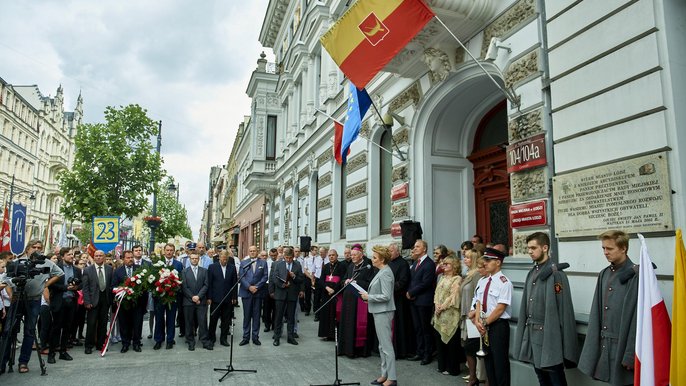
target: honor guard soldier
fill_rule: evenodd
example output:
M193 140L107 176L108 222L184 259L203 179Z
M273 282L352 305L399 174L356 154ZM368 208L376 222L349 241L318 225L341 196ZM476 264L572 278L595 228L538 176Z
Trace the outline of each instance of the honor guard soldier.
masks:
M579 369L593 378L614 385L623 385L634 384L634 368L638 289L638 267L627 256L629 237L625 232L610 229L599 236L604 254L610 265L602 270L599 275L590 312L586 338L579 362Z
M527 250L535 265L528 273L525 282L514 343L515 345L513 352L514 358L527 363L532 363L540 385L567 385L564 369L575 367L578 357L576 323L568 279L562 269L569 267L567 263L555 264L550 258L550 237L544 232L535 232L527 237Z
M501 271L505 255L502 251L487 247L483 256L486 263L485 268L489 276L485 281L485 285L478 288L473 301L476 305L476 314L475 323L484 340L488 342L485 359L485 364L489 386L506 386L510 384L509 339L510 332L509 327L509 321L511 317L511 301L513 289L512 283Z

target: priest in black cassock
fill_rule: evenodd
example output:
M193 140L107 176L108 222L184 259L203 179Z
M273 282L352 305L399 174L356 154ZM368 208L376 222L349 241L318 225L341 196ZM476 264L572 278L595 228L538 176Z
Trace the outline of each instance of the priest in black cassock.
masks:
M336 321L340 319L341 302L342 294L337 295L336 299L330 300L339 288L343 278L346 273L346 265L338 260L338 252L334 249L329 249L327 256L330 261L323 266L320 283L321 282L323 286L321 290L322 296L322 304L326 303L317 315L319 318L319 325L318 336L324 340L334 340L335 336L335 329Z
M343 292L343 299L338 334L339 350L338 354L352 358L360 356L365 357L369 356L375 341L373 319L369 317L367 304L360 298L358 289L349 284ZM347 268L342 285L354 279L357 284L366 291L377 270L371 265L371 260L365 257L360 244L354 244L351 249L351 261Z
M400 250L397 243L391 243L388 248L391 253L391 259L388 265L391 269L395 277L394 292L394 300L396 308L393 321L393 342L397 360L413 356L416 351L415 337L410 310L410 302L406 297L406 293L410 280L410 268L409 264L400 254Z

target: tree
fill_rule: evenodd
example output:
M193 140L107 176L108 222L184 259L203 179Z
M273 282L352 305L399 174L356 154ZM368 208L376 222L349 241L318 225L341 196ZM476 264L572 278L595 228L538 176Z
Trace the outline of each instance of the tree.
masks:
M192 238L192 233L188 223L188 218L186 208L176 201L176 196L172 194L165 188L174 184L174 179L168 176L166 180L157 196L157 215L163 220L156 232L156 239L159 241L165 241L178 235L190 239Z
M136 104L118 108L107 107L105 111L106 123L84 124L79 126L75 139L76 150L73 168L60 174L59 179L60 188L65 200L61 211L67 218L87 223L91 221L92 216L115 215L131 218L145 210L149 195L158 188L158 182L162 179L161 161L159 155L153 148L151 139L158 134L158 124L146 116L147 111Z

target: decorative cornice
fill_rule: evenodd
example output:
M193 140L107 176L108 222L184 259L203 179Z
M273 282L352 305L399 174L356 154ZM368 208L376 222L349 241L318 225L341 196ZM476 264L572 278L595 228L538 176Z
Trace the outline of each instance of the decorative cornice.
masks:
M403 127L396 131L396 132L393 136L395 142L398 146L409 145L409 130L407 127Z
M544 132L542 117L542 109L537 109L513 118L508 123L508 132L509 142L513 143L540 133Z
M391 101L389 105L389 111L394 112L398 112L402 110L406 107L410 105L417 106L421 97L420 87L418 82L414 82L407 88Z
M298 173L298 180L301 180L309 175L310 172L309 167L307 167L303 169Z
M289 179L284 185L284 191L287 191L292 188L294 183L292 179Z
M362 197L367 195L367 184L366 180L357 184L350 186L346 189L346 200L352 200L357 198Z
M331 230L331 220L325 220L317 223L317 233L321 233L330 232Z
M358 170L367 164L367 152L365 151L360 153L349 159L346 165L346 174L349 175L355 171Z
M309 191L308 186L303 186L298 192L298 197L300 197L300 198L308 196L309 193L307 192Z
M360 211L346 216L346 228L349 229L354 228L363 227L367 226L367 211Z
M495 37L504 38L509 36L517 30L522 25L535 17L537 11L536 10L535 0L520 0L511 7L484 30L484 35L482 43L481 58L485 57L487 51L490 44L491 38Z
M399 181L407 181L408 174L407 173L407 164L403 164L397 166L393 168L392 175L392 182L395 183Z
M317 209L321 211L322 210L326 209L331 208L332 204L332 197L333 196L329 195L318 200Z
M333 159L333 152L328 150L325 150L317 159L317 167L320 167Z
M318 186L320 189L325 187L331 184L332 180L332 172L328 172L319 177L318 182Z
M409 216L409 206L407 201L404 202L396 204L394 204L391 209L392 214L392 218L394 222L399 220L408 218Z
M537 198L541 198L546 196L546 172L547 168L543 167L540 168L513 173L511 175L511 186L512 202L517 203Z
M540 73L538 55L540 50L535 49L513 62L507 69L505 73L505 85L509 88L514 86L519 83L535 77Z
M370 128L370 122L369 124L370 119L365 119L367 120L363 121L360 129L359 136L363 138L367 139L369 138Z

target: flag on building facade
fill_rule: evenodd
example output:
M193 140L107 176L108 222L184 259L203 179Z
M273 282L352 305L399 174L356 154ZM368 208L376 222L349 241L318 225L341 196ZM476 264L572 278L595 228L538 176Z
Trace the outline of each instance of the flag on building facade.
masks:
M334 157L336 161L339 165L343 165L343 159L341 155L342 140L343 128L343 124L339 123L339 122L334 120L334 145L333 149Z
M340 148L340 160L339 164L345 164L349 153L349 149L352 143L358 136L362 123L362 119L371 105L371 99L365 89L358 90L352 82L349 85L350 92L346 117L346 120L342 129ZM338 144L335 140L334 149L338 148Z
M397 53L406 46L408 42L416 36L431 18L435 16L431 9L421 0L358 0L320 39L321 43L345 75L360 89L364 88L370 80L390 62Z
M3 223L0 232L0 238L1 242L0 247L0 252L10 251L10 240L11 242L10 234L10 230L9 213L8 208L6 205L4 208Z
M68 247L67 230L66 222L63 222L60 230L60 234L58 242L59 247L61 248Z
M670 370L670 358L671 324L663 298L659 289L657 280L651 259L643 235L638 235L641 244L640 251L639 285L637 311L634 382L638 386L668 385Z
M676 234L676 247L674 269L673 294L672 301L672 317L670 371L670 376L671 386L686 385L686 248L685 250L681 229L677 229Z
M45 233L45 240L44 247L46 251L50 251L50 250L52 246L52 213L50 213L48 219L47 228L46 226Z

